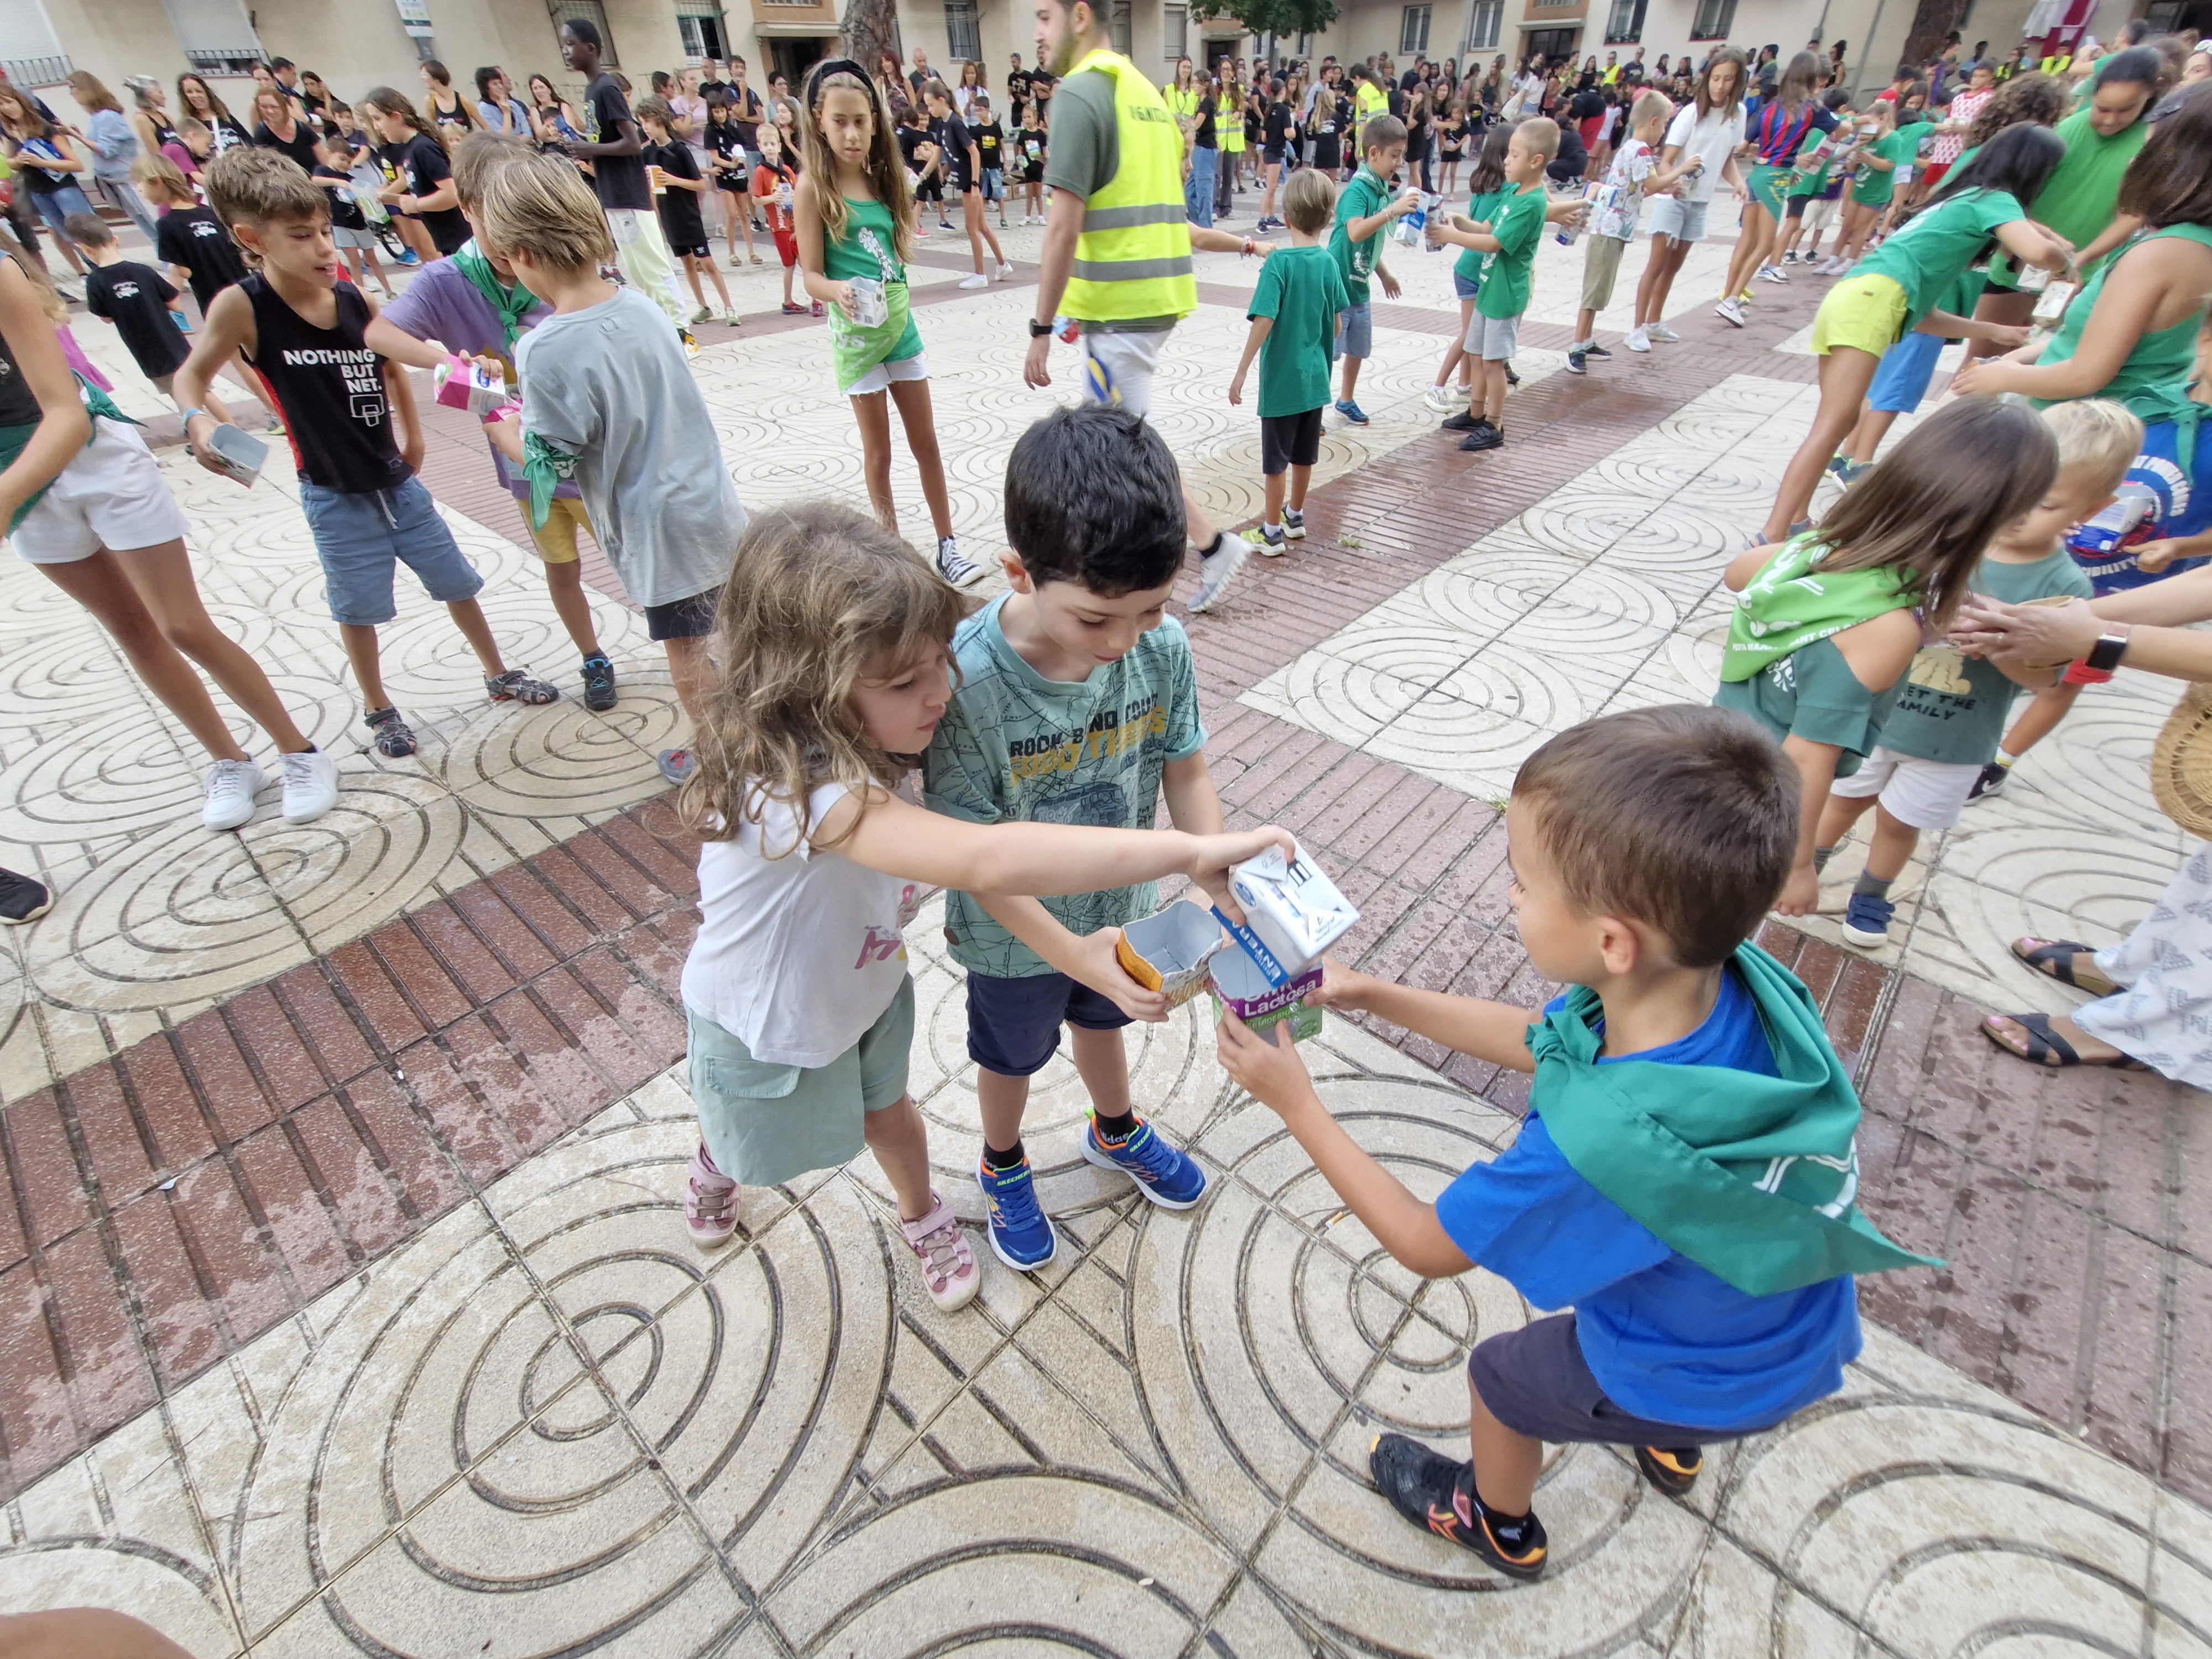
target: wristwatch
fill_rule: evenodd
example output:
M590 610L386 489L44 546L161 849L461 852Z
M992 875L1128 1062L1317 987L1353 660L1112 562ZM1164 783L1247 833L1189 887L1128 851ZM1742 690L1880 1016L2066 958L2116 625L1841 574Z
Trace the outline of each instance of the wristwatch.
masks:
M1033 318L1027 321L1028 334L1032 339L1049 337L1054 331L1054 324L1050 321L1040 321Z
M2059 684L2077 685L2107 683L2120 663L2129 641L2130 630L2124 626L2116 626L2101 635L2087 655L2070 663L2059 676Z

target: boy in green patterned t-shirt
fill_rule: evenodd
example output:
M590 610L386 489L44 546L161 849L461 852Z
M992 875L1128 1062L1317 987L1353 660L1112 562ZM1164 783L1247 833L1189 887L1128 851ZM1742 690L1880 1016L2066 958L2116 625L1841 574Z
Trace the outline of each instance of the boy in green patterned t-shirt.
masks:
M1365 119L1359 136L1364 164L1339 195L1328 249L1337 265L1349 301L1339 318L1335 350L1342 363L1340 391L1333 408L1349 424L1364 427L1370 421L1355 399L1360 366L1372 350L1372 323L1368 277L1378 280L1387 298L1395 300L1401 291L1396 278L1381 264L1380 249L1385 228L1421 204L1419 190L1410 187L1393 200L1389 181L1404 158L1408 140L1405 124L1385 113Z
M1203 757L1204 737L1188 638L1164 609L1184 557L1185 523L1180 475L1162 438L1128 410L1096 405L1054 411L1025 432L1009 458L1005 489L1009 592L963 623L952 641L959 682L922 762L925 800L931 809L981 823L1024 820L1150 830L1163 791L1176 830L1218 833L1223 811ZM1054 1257L1056 1235L1037 1205L1020 1130L1031 1077L1054 1057L1062 1023L1073 1028L1070 1053L1093 1107L1080 1150L1089 1162L1130 1175L1153 1203L1188 1209L1205 1193L1203 1171L1133 1113L1121 1027L1166 1018L1165 998L1132 980L1115 957L1121 927L1157 908L1157 886L1151 884L1047 899L955 891L946 896L946 935L954 957L968 973L969 1054L975 1061L985 1143L979 1171L994 1254L1018 1272L1040 1268Z
M1508 368L1517 347L1518 324L1531 299L1533 267L1546 221L1545 170L1559 152L1559 126L1547 117L1523 120L1514 131L1504 161L1503 189L1469 204L1474 217L1455 215L1432 230L1436 237L1484 253L1476 307L1462 343L1466 356L1479 363L1468 425L1460 447L1468 452L1502 447Z

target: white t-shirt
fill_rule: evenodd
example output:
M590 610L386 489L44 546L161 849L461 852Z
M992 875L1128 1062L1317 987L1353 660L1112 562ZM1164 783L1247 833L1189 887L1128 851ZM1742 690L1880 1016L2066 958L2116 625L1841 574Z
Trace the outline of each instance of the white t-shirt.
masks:
M1680 181L1680 195L1685 202L1711 202L1724 167L1746 137L1746 119L1741 105L1733 112L1717 106L1699 121L1694 102L1684 106L1674 116L1663 141L1665 147L1681 149L1684 160L1693 155L1702 158L1705 166L1701 173Z
M908 971L902 931L918 905L917 884L872 872L836 853L799 844L780 857L767 856L793 843L796 821L788 807L770 802L759 823L744 823L732 839L703 842L699 860L701 925L680 977L684 1005L738 1037L756 1060L810 1068L825 1066L854 1044L890 1006ZM848 791L832 783L816 789L809 799L810 834Z

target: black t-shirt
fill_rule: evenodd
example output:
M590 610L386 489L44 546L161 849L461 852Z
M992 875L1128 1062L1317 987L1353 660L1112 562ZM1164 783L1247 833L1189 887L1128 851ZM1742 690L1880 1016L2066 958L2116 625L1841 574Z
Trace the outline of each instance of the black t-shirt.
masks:
M1291 111L1286 102L1278 101L1267 106L1263 129L1263 143L1269 160L1281 161L1283 149L1290 141L1294 125Z
M35 395L16 365L3 337L0 337L0 428L35 424L43 420L43 411Z
M1007 91L1014 109L1018 113L1019 103L1030 96L1031 75L1026 70L1016 69L1010 71L1007 79Z
M256 351L249 359L278 402L301 476L322 488L354 495L393 489L410 476L392 434L380 358L364 343L368 304L352 283L341 281L335 289L337 326L324 330L307 322L276 294L264 276L254 272L238 284L254 307Z
M1194 149L1213 149L1218 148L1217 117L1214 99L1210 96L1201 96L1194 121L1192 142Z
M1577 122L1601 117L1606 107L1603 95L1594 88L1577 93L1570 106L1570 118Z
M1004 170L1004 128L996 119L981 125L969 124L976 144L981 167L986 171Z
M1024 127L1018 130L1014 137L1020 151L1018 161L1022 182L1042 181L1044 166L1042 150L1047 140L1045 129ZM1034 142L1039 148L1037 154L1033 157L1029 147Z
M664 235L672 246L681 249L696 248L708 240L703 224L701 193L667 185L654 199ZM656 166L672 178L698 179L702 176L686 144L673 140L665 144L647 144L641 153L641 160L647 166Z
M404 177L407 193L416 198L430 196L451 177L451 167L443 147L434 139L419 132L411 134L404 144L385 147L384 158ZM465 243L471 234L465 216L457 207L417 212L415 216L427 228L439 252L450 255Z
M975 186L976 181L970 173L969 150L973 139L969 126L956 114L949 114L941 120L932 119L930 130L933 140L945 151L946 167L945 178L951 187L963 191Z
M326 198L331 203L331 222L334 228L358 231L366 230L366 217L351 193L349 174L319 162L312 168L312 175L319 184L325 180L339 181L339 187L323 185Z
M710 117L703 135L705 145L714 159L717 185L727 184L745 187L749 166L746 152L751 146L743 130L733 122L715 123Z
M155 250L163 261L185 268L192 294L204 315L220 290L241 280L246 273L243 260L224 227L207 206L169 210L157 223Z
M929 128L902 125L895 129L895 135L899 144L905 164L909 172L920 174L923 170L923 164L917 158L916 152L920 146L939 142Z
M52 195L70 185L77 185L83 175L64 169L50 171L30 164L40 156L62 157L61 139L50 136L24 141L14 161L14 172L23 179L25 188L35 195Z
M315 134L306 121L295 119L294 137L289 142L280 139L265 123L257 125L252 141L255 145L273 149L289 156L312 175L318 163L314 149Z
M744 147L749 150L758 149L757 128L767 112L759 95L749 85L740 92L732 82L725 87L721 100L731 108L732 123L741 134Z
M649 210L653 206L641 155L621 156L599 155L589 158L594 171L593 183L604 210ZM613 77L603 72L588 83L580 112L586 143L617 143L623 137L619 125L634 120L627 100Z
M84 278L85 304L91 315L109 319L140 369L151 380L173 374L189 355L189 348L168 313L167 305L178 293L161 275L144 265L126 260L89 269Z
M1310 130L1314 146L1313 166L1322 170L1334 170L1340 166L1341 143L1339 130L1339 115L1333 113L1329 116L1316 118Z

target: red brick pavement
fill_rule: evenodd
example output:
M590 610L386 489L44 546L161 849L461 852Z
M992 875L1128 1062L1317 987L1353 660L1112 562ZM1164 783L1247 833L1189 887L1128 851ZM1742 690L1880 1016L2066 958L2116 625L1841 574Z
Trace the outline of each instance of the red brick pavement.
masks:
M681 1057L684 1041L677 977L695 922L691 851L661 801L622 816L5 1109L0 1127L10 1191L0 1206L0 1497L13 1493ZM1944 1270L1884 1275L1864 1286L1866 1310L1911 1340L2199 1499L2212 1499L2212 1402L2172 1389L2175 1372L2212 1356L2208 1234L2187 1196L2212 1181L2212 1139L2200 1097L2142 1075L2034 1073L1990 1049L1973 1031L1983 1008L1778 926L1764 937L1808 982L1867 1101L1862 1151L1868 1206L1905 1243L1948 1260ZM1506 452L1464 457L1442 435L1422 438L1315 493L1300 556L1252 570L1227 613L1192 619L1217 777L1233 820L1286 823L1333 870L1366 915L1350 947L1363 966L1431 988L1528 1001L1546 994L1508 926L1502 825L1486 804L1235 702L1242 690L1531 504L1729 373L1802 379L1810 365L1770 349L1802 315L1802 302L1738 333L1691 323L1688 345L1578 381L1556 376L1516 398ZM474 433L433 447L433 489L520 540L520 519L504 519ZM1518 1108L1524 1082L1382 1025L1378 1034L1492 1101Z

